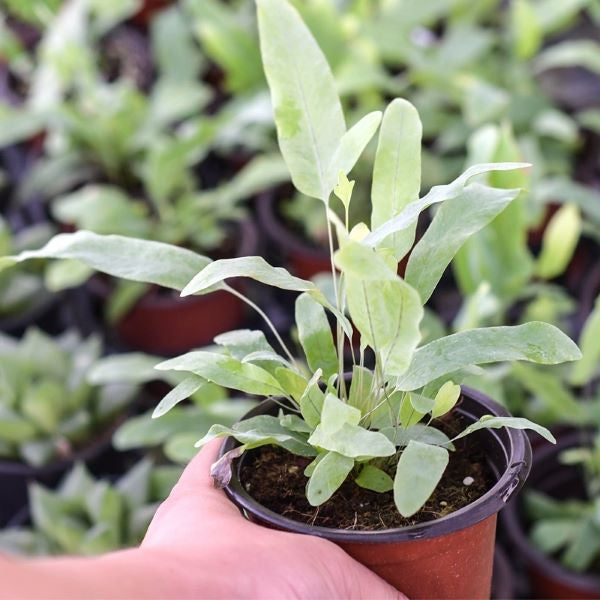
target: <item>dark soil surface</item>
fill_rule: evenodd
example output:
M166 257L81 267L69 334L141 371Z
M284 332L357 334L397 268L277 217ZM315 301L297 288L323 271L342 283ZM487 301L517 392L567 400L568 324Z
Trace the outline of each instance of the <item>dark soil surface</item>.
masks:
M392 492L378 494L355 485L351 475L329 501L316 508L311 506L306 499L305 490L308 478L302 473L311 460L294 455L280 448L272 446L261 447L249 453L241 470L241 480L247 492L263 506L281 515L310 525L341 529L366 530L372 531L403 527L434 520L449 514L475 501L494 485L495 478L482 453L464 442L451 454L449 464L436 490L422 509L410 518L401 517L395 505ZM471 476L475 482L466 486L462 481Z

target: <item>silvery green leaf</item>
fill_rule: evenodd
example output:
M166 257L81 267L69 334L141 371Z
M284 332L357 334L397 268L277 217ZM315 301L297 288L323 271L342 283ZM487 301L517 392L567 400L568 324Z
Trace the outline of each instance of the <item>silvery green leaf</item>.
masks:
M328 168L332 157L337 149L346 130L342 108L331 70L321 50L295 8L286 1L276 0L258 0L257 7L262 59L271 94L280 148L291 174L294 185L302 193L326 201L333 187L328 180Z
M216 260L192 276L182 290L182 296L206 293L212 290L214 286L232 277L247 277L272 286L287 290L302 292L317 289L311 282L292 276L288 271L281 267L273 267L260 256L249 256L236 258Z
M438 378L468 366L498 362L520 360L532 361L541 364L555 364L579 359L581 354L575 343L557 328L546 323L531 322L526 324L512 327L495 327L465 331L435 340L420 348L414 353L411 365L406 373L397 379L395 388L406 391L415 390Z
M366 115L347 131L344 134L340 140L339 144L331 158L327 172L326 189L332 191L338 182L340 171L345 175L350 172L354 166L367 145L375 133L381 121L381 112L375 111Z
M196 447L202 446L213 439L232 436L249 449L271 444L280 446L293 453L305 456L316 456L316 451L305 442L306 436L290 431L281 425L278 418L267 415L261 415L238 422L230 428L217 424L212 426L205 436L196 443Z
M421 181L421 146L422 126L418 113L412 104L403 99L396 98L386 108L383 118L373 171L373 181L371 195L372 204L371 229L375 230L399 214L409 204L418 200ZM409 250L414 238L415 225L393 235L389 241L398 260Z
M373 247L380 246L391 235L405 230L417 222L420 213L431 205L453 198L458 195L469 180L476 176L493 171L505 171L525 168L531 166L527 163L489 163L474 165L467 170L450 184L434 186L426 196L407 205L398 216L392 218L381 225L366 237L362 242Z
M552 217L545 229L542 241L542 248L537 258L536 271L537 275L544 279L551 279L562 274L570 262L580 237L582 222L580 212L575 204L563 204Z
M316 465L308 482L306 491L307 499L312 506L319 506L328 500L339 488L346 479L355 464L353 459L339 454L335 452L328 452Z
M386 472L374 466L367 464L361 470L359 476L355 479L355 483L361 487L380 493L391 491L393 488L393 480Z
M319 386L319 381L322 375L321 369L318 369L311 378L304 389L304 391L298 401L304 420L313 428L317 426L321 420L321 414L325 399L325 395Z
M60 260L52 263L47 266L44 273L44 282L48 290L55 292L70 288L77 287L86 282L95 271L85 264L76 260L69 259L67 260Z
M226 347L231 355L235 358L241 360L251 353L260 352L274 352L262 331L258 330L241 329L227 332L217 335L214 339L215 344Z
M343 401L333 394L327 393L321 411L321 418L320 423L322 431L326 434L331 434L340 429L345 424L358 425L361 418L361 414L359 410Z
M321 424L317 427L307 442L312 446L339 453L345 456L356 458L390 456L395 453L395 447L383 434L365 429L359 426L345 423L341 427L332 433L328 433Z
M151 418L157 418L165 414L180 402L188 398L197 392L206 384L206 380L195 375L188 375L185 379L166 394L155 408Z
M71 234L60 234L51 239L43 248L33 251L25 251L16 256L0 258L0 270L26 260L41 258L75 259L98 271L117 277L161 286L181 291L192 277L211 263L210 259L183 248L158 242L114 235L100 235L87 231L79 231Z
M534 8L530 0L517 0L510 5L510 9L512 41L515 54L519 59L524 60L528 59L535 55L543 41L543 33Z
M394 480L394 498L396 506L402 516L409 517L418 512L427 501L437 486L449 462L449 451L440 447L411 440L400 456Z
M104 385L110 383L145 383L159 379L165 379L164 374L157 372L154 367L162 359L158 357L141 353L124 353L104 357L95 362L87 374L87 380L94 385ZM181 381L181 376L177 374L173 377L167 374L166 380L174 385Z
M410 403L415 410L421 413L425 414L431 412L435 403L435 399L431 398L415 393L411 392L409 395Z
M600 367L600 295L596 299L594 309L587 319L582 330L579 341L582 353L581 361L574 363L570 378L570 382L574 385L582 385L591 380Z
M290 361L280 355L276 353L272 350L265 350L263 351L256 351L249 354L242 358L242 363L254 363L267 362L278 363L282 364L286 366L290 366Z
M295 319L298 330L298 337L305 354L309 367L313 372L320 368L323 372L323 377L327 379L338 370L338 358L333 339L332 330L323 307L307 294L303 293L296 299L295 308Z
M301 418L294 414L287 414L281 416L279 420L281 425L286 429L297 432L302 433L312 433L313 429Z
M412 250L406 269L406 281L419 292L422 303L427 302L455 254L469 237L483 228L507 207L521 192L517 189L496 189L476 183L472 183L464 188L458 195L445 201L436 212L430 225L423 236Z
M449 450L454 450L454 446L449 437L437 428L420 423L416 423L407 427L386 427L380 430L388 439L398 447L406 446L412 440L427 444L442 446Z
M157 365L156 369L165 371L172 370L193 373L209 381L230 389L235 389L247 393L267 396L272 395L280 395L284 392L279 383L270 373L255 365L248 363L243 363L236 359L225 355L202 351L194 351L163 362Z
M334 258L336 266L344 272L362 279L373 280L388 280L397 278L395 270L391 269L382 257L371 248L353 240L349 240L345 245L336 252Z
M553 443L557 443L555 439L548 429L530 421L528 419L515 417L497 417L490 415L484 415L476 422L469 426L453 439L456 440L464 437L474 432L482 429L506 427L516 429L528 429L534 431L547 440Z
M461 387L452 381L446 381L440 388L435 396L433 408L431 412L432 417L435 418L442 416L452 410L459 398L461 393Z
M535 68L539 72L550 69L570 67L582 67L596 73L600 73L600 44L593 40L589 39L581 39L579 40L568 40L551 46L542 52L535 60Z

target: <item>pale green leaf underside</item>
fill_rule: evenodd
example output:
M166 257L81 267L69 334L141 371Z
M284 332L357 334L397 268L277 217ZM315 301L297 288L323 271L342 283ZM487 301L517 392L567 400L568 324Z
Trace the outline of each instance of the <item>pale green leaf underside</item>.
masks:
M117 277L134 281L153 284L181 291L193 277L211 263L210 259L186 249L164 243L115 235L100 235L87 231L79 231L71 234L60 234L51 239L43 248L33 251L25 251L16 256L0 258L0 270L19 262L39 258L70 259L77 260L98 271Z
M306 492L309 503L313 506L319 506L328 500L343 483L354 466L354 459L339 454L335 452L328 452L316 465L308 483Z

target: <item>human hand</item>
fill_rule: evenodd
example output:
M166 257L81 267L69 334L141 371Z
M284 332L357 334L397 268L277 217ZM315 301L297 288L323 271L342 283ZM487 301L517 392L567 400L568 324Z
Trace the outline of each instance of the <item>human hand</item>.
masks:
M186 573L185 592L192 597L279 598L392 598L399 600L405 597L334 544L321 538L273 530L248 522L222 491L214 488L209 472L211 464L217 459L220 441L216 440L206 446L188 466L167 500L162 504L152 522L141 547L141 552L159 553L168 561L178 565L177 572Z

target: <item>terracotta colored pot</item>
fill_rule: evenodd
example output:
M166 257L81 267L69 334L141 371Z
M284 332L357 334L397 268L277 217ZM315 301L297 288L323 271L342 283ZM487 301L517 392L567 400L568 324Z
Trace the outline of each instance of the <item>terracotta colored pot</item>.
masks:
M521 562L525 564L529 577L531 597L550 599L600 599L600 576L574 573L563 567L560 563L540 552L530 544L526 530L526 525L520 501L511 504L502 516L502 525L516 551ZM582 435L579 431L560 440L556 446L543 449L537 452L527 488L537 490L559 499L580 498L585 495L581 474L576 468L562 465L558 462L558 455L567 448L579 446L583 442Z
M412 599L427 598L461 599L490 598L496 522L497 513L523 484L529 472L531 457L531 449L527 438L522 431L505 429L494 430L482 430L474 434L474 441L482 447L497 481L489 491L473 503L443 518L409 527L372 532L340 530L306 525L274 513L257 503L246 491L240 482L239 475L244 458L238 459L233 478L226 490L229 497L236 503L249 519L273 528L322 537L337 543L348 553ZM508 416L508 412L486 396L473 390L464 389L463 396L455 411L467 424L475 421L485 414ZM280 406L271 400L262 403L246 416L269 413L276 414ZM222 445L221 454L239 445L231 437Z
M240 327L245 315L245 305L240 299L225 291L218 291L204 295L181 298L174 292L169 294L154 288L140 299L126 315L116 324L115 328L118 340L130 348L146 352L169 355L177 354L212 343L214 337L219 334ZM257 242L257 233L251 221L246 221L239 224L239 240L237 247L236 256L244 256L256 254ZM106 301L111 291L108 280L98 277L91 279L89 285L92 293ZM240 284L233 283L234 288Z
M277 214L276 208L277 202L275 194L268 192L258 197L256 206L259 225L266 234L269 240L274 245L274 253L279 254L279 258L288 260L290 268L296 276L306 279L310 279L318 274L332 271L329 250L311 245L300 236L289 229L284 225Z

